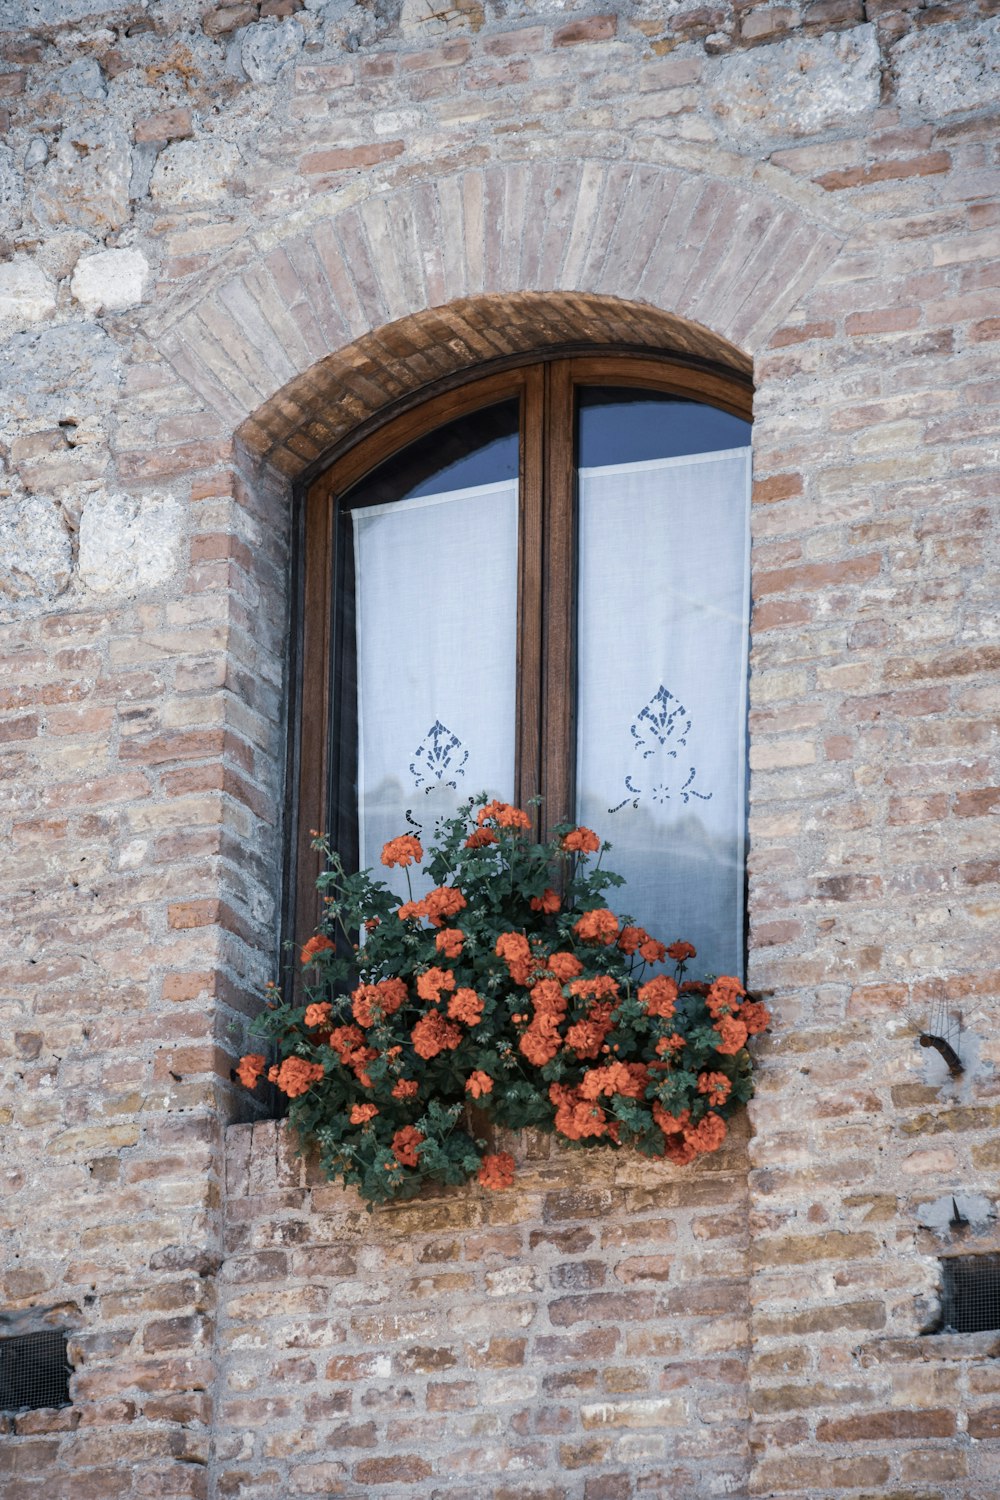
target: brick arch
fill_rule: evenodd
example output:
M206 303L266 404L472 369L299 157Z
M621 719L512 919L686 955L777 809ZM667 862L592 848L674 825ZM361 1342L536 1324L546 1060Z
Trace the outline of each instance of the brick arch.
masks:
M842 236L790 200L743 183L654 165L586 161L566 165L516 163L471 170L376 195L291 233L210 291L157 335L161 347L179 373L259 457L290 478L302 472L371 409L433 379L519 350L580 342L656 345L744 370L776 324L831 263Z

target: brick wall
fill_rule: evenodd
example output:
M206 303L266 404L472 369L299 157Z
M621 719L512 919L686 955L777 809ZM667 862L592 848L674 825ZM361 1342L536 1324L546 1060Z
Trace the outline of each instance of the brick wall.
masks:
M747 1176L744 1144L738 1140L693 1172L612 1153L551 1150L547 1137L514 1144L522 1159L516 1192L499 1196L471 1187L368 1213L356 1193L327 1183L295 1154L282 1126L236 1125L228 1134L226 1251L219 1296L218 1480L220 1492L251 1496L402 1493L458 1498L586 1495L588 1500L632 1495L637 1473L646 1494L745 1493L749 1467L747 1408L748 1300Z
M997 788L996 477L998 420L996 22L985 5L585 5L347 3L145 7L102 0L0 0L0 801L4 1178L0 1316L45 1317L72 1330L74 1406L61 1414L0 1418L5 1497L279 1495L297 1484L377 1486L365 1462L424 1451L388 1424L448 1422L441 1458L471 1451L477 1418L530 1410L504 1449L537 1453L537 1470L497 1478L496 1495L584 1497L651 1493L992 1498L1000 1482L1000 1409L989 1335L931 1338L940 1254L997 1248ZM293 488L324 454L384 405L487 358L585 340L676 349L753 370L756 383L750 896L752 978L776 1011L749 1120L748 1179L726 1160L727 1206L684 1201L716 1180L656 1169L665 1199L644 1199L627 1166L560 1158L532 1164L532 1191L492 1209L510 1222L483 1226L480 1199L442 1200L384 1216L384 1254L364 1259L342 1197L295 1173L269 1126L241 1124L228 1070L278 955ZM233 1281L259 1252L264 1300L280 1285L305 1318L345 1328L343 1354L292 1353L274 1411L254 1414L238 1383L279 1355L229 1342L255 1295ZM648 1326L677 1326L677 1286L700 1286L718 1248L694 1226L728 1218L738 1197L749 1239L723 1240L730 1290L744 1254L750 1331L698 1312L694 1337L718 1327L726 1348L625 1355ZM511 1371L476 1365L476 1338L433 1323L448 1307L481 1309L511 1262L534 1275L519 1378L538 1380L541 1396L491 1405ZM340 1286L383 1283L412 1309L427 1254L449 1242L456 1256L426 1275L466 1277L420 1316L457 1363L436 1374L401 1369L407 1347L334 1300ZM966 1073L955 1082L916 1037L938 1001L964 1011ZM607 1356L556 1359L558 1305L611 1289L628 1302L584 1307L580 1338L617 1337ZM622 1265L660 1252L615 1244L650 1232L672 1264L662 1288L623 1281ZM582 1250L530 1242L578 1192L612 1195L565 1222ZM652 1428L588 1428L585 1411L665 1402ZM384 1492L457 1496L473 1481L452 1469ZM288 1449L298 1401L315 1400L303 1430L325 1455ZM413 1413L379 1410L377 1394L406 1374ZM593 1263L603 1289L556 1286L559 1268ZM350 1383L328 1372L337 1357L390 1361ZM474 1406L427 1410L431 1386L463 1388ZM597 1384L572 1395L544 1384L569 1369ZM566 1411L568 1434L531 1429L537 1413ZM949 1227L950 1196L977 1208L966 1229ZM648 1381L641 1395L612 1387L631 1365ZM286 1222L306 1237L289 1248L268 1240ZM335 1432L376 1432L375 1454ZM606 1315L635 1300L651 1320Z

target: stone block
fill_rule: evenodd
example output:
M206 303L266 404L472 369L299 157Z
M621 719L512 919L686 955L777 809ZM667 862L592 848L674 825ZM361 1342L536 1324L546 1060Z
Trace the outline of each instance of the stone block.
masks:
M23 180L17 167L13 150L8 146L0 144L0 230L8 232L21 222L24 193Z
M169 146L160 154L153 172L150 187L152 198L156 204L183 207L218 204L228 191L239 169L240 160L237 148L229 143L208 138L179 141Z
M71 284L72 294L88 313L97 314L107 311L120 311L136 306L144 299L150 278L149 263L141 251L130 249L111 249L80 257L74 271Z
M944 24L910 32L897 43L891 54L896 83L896 100L904 115L936 119L939 115L993 108L1000 93L1000 18L993 17L972 25Z
M129 187L132 170L132 149L124 126L110 114L98 122L65 125L47 163L39 171L32 195L32 207L37 218L48 227L68 226L87 229L102 237L125 224L129 213Z
M52 500L38 495L28 495L18 500L6 510L0 511L0 614L19 614L48 605L69 586L72 570L72 543L61 510Z
M55 311L55 292L50 280L35 262L23 259L0 263L0 331L20 331L50 316Z
M270 84L274 83L285 66L295 58L305 42L305 33L301 24L292 18L277 23L263 22L247 28L240 47L240 58L243 71L252 82Z
M180 503L172 494L164 493L136 497L99 492L88 498L82 512L79 531L79 573L81 582L92 592L131 595L163 583L174 573L179 562L183 513Z
M875 25L867 24L846 31L811 37L799 36L720 58L704 75L708 107L719 126L739 150L750 149L864 124L880 103L880 58Z

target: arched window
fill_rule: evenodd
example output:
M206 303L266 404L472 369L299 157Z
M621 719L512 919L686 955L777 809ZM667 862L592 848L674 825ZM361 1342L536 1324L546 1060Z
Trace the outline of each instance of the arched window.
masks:
M414 822L427 826L479 790L524 803L538 793L546 826L566 816L596 828L614 843L614 864L628 879L618 906L659 936L692 940L709 971L743 971L750 392L743 378L646 355L556 358L483 376L395 412L344 448L306 493L301 540L302 651L299 677L297 931L311 931L316 913L309 829L324 828L350 863L375 864L383 842Z

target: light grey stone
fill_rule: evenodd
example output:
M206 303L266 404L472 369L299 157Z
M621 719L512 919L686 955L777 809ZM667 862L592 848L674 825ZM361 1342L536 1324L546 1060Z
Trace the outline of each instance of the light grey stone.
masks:
M43 608L67 588L72 576L72 541L59 507L52 499L39 495L20 496L0 512L0 614L19 615Z
M958 1193L945 1195L933 1201L920 1206L917 1217L923 1226L939 1234L949 1234L954 1228L955 1209L967 1221L972 1230L980 1232L989 1227L996 1215L996 1210L990 1199L979 1193Z
M875 25L866 24L847 31L811 37L796 37L720 58L705 70L707 103L715 119L737 147L759 148L855 125L878 107L880 92L880 56Z
M107 14L116 9L111 0L0 0L0 29L20 30L29 29L34 26L63 26L82 20Z
M123 248L103 251L81 257L76 266L71 283L72 294L87 312L94 314L104 311L119 311L134 307L143 301L149 283L150 265L142 252L134 249Z
M161 152L152 175L151 196L158 203L180 206L195 206L216 204L226 193L239 168L239 153L234 145L211 138L196 140L181 140L169 146Z
M107 90L102 71L98 63L93 58L83 58L76 61L61 70L55 81L56 90L65 97L79 97L94 100L107 98Z
M241 46L241 59L243 71L252 82L274 84L282 70L298 53L304 44L305 33L300 23L292 17L279 23L261 22L247 28L243 35Z
M7 145L0 145L0 231L11 231L21 222L24 195L23 178L17 168L13 151Z
M892 60L896 81L896 100L903 114L934 120L940 115L994 108L1000 96L1000 17L994 17L966 27L944 24L913 32L903 38L893 49Z
M171 577L179 564L184 510L178 499L169 493L152 494L140 497L103 492L91 496L85 503L80 519L78 562L80 581L93 592L129 595L155 587Z
M94 237L81 231L66 229L49 234L36 250L35 259L52 278L59 281L70 275L80 256L100 246Z
M27 171L47 161L48 149L44 137L36 136L30 140L25 154L24 165Z
M64 420L81 420L97 406L114 407L123 375L118 346L103 329L93 324L79 323L17 333L0 346L0 388L5 394L0 413L0 426L26 419L56 424Z
M21 330L50 316L55 310L55 289L49 278L35 262L24 258L0 264L0 331L12 332Z
M146 197L150 190L152 175L161 147L157 142L140 142L133 145L132 160L132 170L129 185L129 196L131 201L136 202Z
M122 226L129 214L129 184L131 173L131 144L123 125L111 116L101 121L66 127L61 134L53 155L38 176L32 198L34 212L42 223L52 227L67 226L90 229L100 235Z

